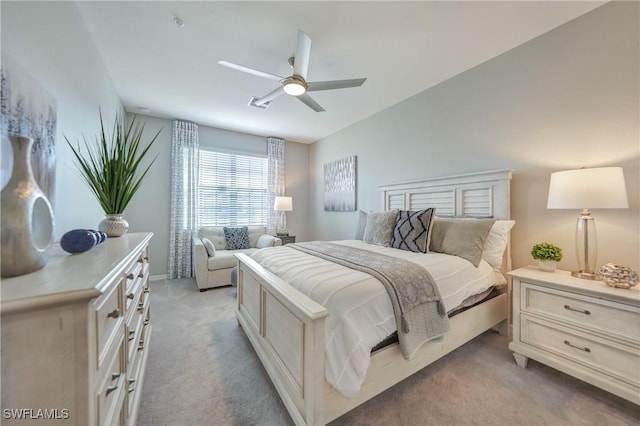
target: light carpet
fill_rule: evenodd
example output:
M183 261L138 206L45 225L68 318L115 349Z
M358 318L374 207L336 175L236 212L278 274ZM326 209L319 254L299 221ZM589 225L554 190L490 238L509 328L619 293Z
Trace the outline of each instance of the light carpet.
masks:
M137 425L289 425L293 423L265 371L235 318L235 289L226 287L199 293L193 278L168 281L156 281L151 284L151 317L153 326L149 356ZM526 369L518 368L508 348L508 339L493 332L487 332L431 365L334 421L331 425L616 425L638 425L640 421L640 407L532 360Z

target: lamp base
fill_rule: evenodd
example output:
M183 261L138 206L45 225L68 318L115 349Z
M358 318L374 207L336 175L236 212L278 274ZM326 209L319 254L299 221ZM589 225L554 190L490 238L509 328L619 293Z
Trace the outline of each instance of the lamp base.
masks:
M598 276L595 272L591 271L584 271L580 270L578 271L573 271L572 270L571 275L578 278L592 280L599 280Z

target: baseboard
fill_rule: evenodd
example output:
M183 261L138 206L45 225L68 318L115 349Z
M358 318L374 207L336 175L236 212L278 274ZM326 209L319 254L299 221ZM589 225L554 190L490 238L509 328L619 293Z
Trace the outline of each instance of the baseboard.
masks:
M161 274L159 275L151 275L149 278L151 282L156 281L165 280L167 279L167 275L165 274Z

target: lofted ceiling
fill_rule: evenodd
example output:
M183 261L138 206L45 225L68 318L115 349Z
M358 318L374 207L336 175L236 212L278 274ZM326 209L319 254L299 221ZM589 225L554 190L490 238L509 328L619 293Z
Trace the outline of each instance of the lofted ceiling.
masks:
M165 118L190 120L202 125L264 136L275 136L299 142L314 142L528 41L605 3L594 1L400 1L342 2L154 1L79 1L77 7L94 42L103 59L127 111ZM252 96L261 97L277 87L278 82L224 67L216 62L226 60L277 75L288 76L292 72L287 60L294 53L298 28L304 30L312 39L308 81L368 78L362 87L310 93L327 110L318 114L290 95L281 95L265 110L246 105ZM176 25L175 18L182 20L183 26Z

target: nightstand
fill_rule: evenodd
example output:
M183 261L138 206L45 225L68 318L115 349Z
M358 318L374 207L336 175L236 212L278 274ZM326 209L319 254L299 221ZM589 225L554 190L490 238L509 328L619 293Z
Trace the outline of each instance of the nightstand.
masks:
M526 267L508 273L513 277L513 339L509 345L519 366L525 368L530 358L587 382L640 405L640 289L636 286L628 290L609 287L603 282L575 278L567 271L544 272L535 267Z
M295 243L296 236L277 236L276 237L281 239L282 243L282 245L285 245L291 243Z

